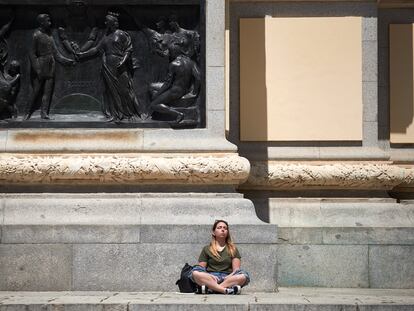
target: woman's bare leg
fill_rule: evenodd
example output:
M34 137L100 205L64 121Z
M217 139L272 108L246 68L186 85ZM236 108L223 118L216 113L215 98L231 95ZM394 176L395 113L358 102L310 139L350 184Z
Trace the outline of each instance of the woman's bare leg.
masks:
M244 285L246 281L246 277L242 274L236 274L238 275L233 275L226 278L225 279L220 285L227 288L230 287L237 285L243 286Z
M225 294L225 289L222 285L217 283L217 279L213 276L205 272L193 271L192 276L195 282L199 285L205 285L210 289L216 292Z

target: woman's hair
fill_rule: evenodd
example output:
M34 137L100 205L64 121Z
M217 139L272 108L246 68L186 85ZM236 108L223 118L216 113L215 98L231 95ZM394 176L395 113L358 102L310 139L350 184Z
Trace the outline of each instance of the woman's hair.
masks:
M235 257L234 256L236 252L236 248L233 242L231 237L228 223L224 220L215 220L214 225L213 223L212 231L214 232L216 228L219 223L222 223L226 224L228 232L226 239L226 244L230 257ZM209 249L213 256L219 259L221 258L221 257L217 249L217 245L216 240L214 235L212 235L212 238L210 244Z

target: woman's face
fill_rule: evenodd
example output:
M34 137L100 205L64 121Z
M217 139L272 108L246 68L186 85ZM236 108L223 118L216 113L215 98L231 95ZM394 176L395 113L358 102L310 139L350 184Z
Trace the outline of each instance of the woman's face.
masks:
M227 225L223 222L218 222L220 223L217 223L216 227L213 233L216 238L227 238L228 234L228 229Z

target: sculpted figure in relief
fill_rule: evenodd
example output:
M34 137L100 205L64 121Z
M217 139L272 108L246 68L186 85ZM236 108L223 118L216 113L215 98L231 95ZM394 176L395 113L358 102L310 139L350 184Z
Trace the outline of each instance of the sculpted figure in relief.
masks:
M109 12L106 17L105 26L106 24L106 33L96 46L84 52L77 53L79 57L82 58L93 56L99 53L102 55L102 73L105 87L103 111L109 121L120 121L124 119L140 118L140 105L133 90L132 77L133 68L131 55L132 51L132 43L130 35L126 32L119 29L118 14Z
M51 31L51 20L49 14L39 14L37 17L38 27L33 34L32 41L32 46L29 55L32 67L35 77L33 81L33 93L28 111L24 119L28 120L36 109L36 100L42 92L41 105L40 109L42 119L50 119L49 112L54 84L55 70L55 60L65 65L75 65L76 61L63 56L58 50L53 39Z

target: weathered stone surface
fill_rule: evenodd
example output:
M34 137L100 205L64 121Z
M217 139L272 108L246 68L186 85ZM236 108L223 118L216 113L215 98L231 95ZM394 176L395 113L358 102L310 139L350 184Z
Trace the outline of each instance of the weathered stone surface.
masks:
M223 111L224 107L224 103L223 99L225 95L225 82L224 84L225 76L225 72L224 67L208 67L206 74L207 83L210 87L206 90L207 92L206 101L208 110L216 110Z
M140 225L58 225L4 225L3 231L2 243L13 244L17 244L22 243L26 244L71 243L77 244L90 243L140 243Z
M380 246L370 246L369 251L369 270L370 286L377 288L414 288L414 266L413 262L414 254L414 246L410 245L405 246L399 245L384 245Z
M173 290L176 288L172 286L178 278L180 270L185 262L194 263L201 248L201 245L181 244L183 245L171 244L111 244L101 245L91 244L89 245L74 245L73 266L73 289L78 290L117 290L124 291ZM157 271L158 277L154 278L154 271ZM163 282L158 281L163 278ZM97 257L94 255L101 254Z
M161 183L184 184L237 184L247 179L250 167L249 163L246 159L233 154L222 155L218 156L213 154L205 155L170 155L166 157L161 155L129 154L94 154L87 155L77 154L55 155L17 154L2 154L0 158L0 182L4 184L68 184L74 181L78 184L157 184Z
M210 241L211 229L211 225L141 225L141 243L190 243L192 244L197 243L208 244ZM238 244L240 243L261 244L272 244L277 243L277 227L274 225L263 224L261 225L230 225L230 230L233 241Z
M157 198L142 198L142 210L141 223L150 224L213 224L214 220L219 219L224 219L228 221L230 225L237 224L260 224L262 223L256 216L253 204L250 200L239 198L218 198L204 197L194 198L190 197L171 197L164 200Z
M138 194L96 194L91 193L79 194L52 194L5 194L1 195L2 201L5 207L4 215L4 223L8 225L59 225L76 224L95 225L110 224L114 225L133 224L139 224L141 213L141 196Z
M73 245L74 253L73 258L73 289L78 290L101 290L144 291L153 290L176 291L176 287L172 285L179 277L180 271L185 262L195 265L203 244L176 244L146 243L144 244L93 244ZM250 291L273 291L276 287L276 246L255 244L238 244L242 259L242 266L251 273L252 283L246 288ZM154 271L157 271L158 278L154 278Z
M142 150L143 146L143 129L107 129L103 130L89 129L49 129L45 130L33 129L8 129L6 152L48 152L52 151L77 152L118 152L134 152Z
M206 0L206 21L207 19L206 27L207 25L206 34L206 62L207 66L220 66L224 67L225 63L225 52L223 47L225 46L224 36L225 30L225 1Z
M20 245L0 245L0 290L31 291L70 290L71 286L72 258L71 251L72 245L38 245L22 244Z
M303 227L299 228L289 227L278 227L278 238L279 244L322 244L323 238L322 234L323 230L322 228L309 228Z
M323 228L323 244L360 244L364 245L381 244L408 245L414 245L414 227L400 228L371 228L361 227L347 228L341 227L343 228Z
M414 226L414 204L409 204L391 203L386 201L382 202L368 199L358 201L339 199L335 201L329 201L318 199L311 201L305 199L277 198L269 198L269 222L277 224L281 227L382 227L386 228L399 227L410 227Z
M322 164L302 163L286 163L274 161L266 162L252 162L251 168L251 172L247 181L242 187L245 189L309 189L372 189L380 190L385 189L391 189L400 184L413 182L414 169L401 167L387 164L370 162L366 163L355 163L351 164L341 163L326 163Z
M235 296L215 295L200 295L163 292L36 292L0 292L0 311L52 311L63 310L78 311L90 310L109 311L137 310L240 310L290 310L294 311L313 310L349 310L356 311L361 310L368 311L411 311L414 305L414 294L412 290L389 290L337 288L280 288L277 293L266 293L262 292L250 293L242 292L242 295Z
M334 287L368 287L368 246L352 246L322 245L278 245L278 286L311 286Z

